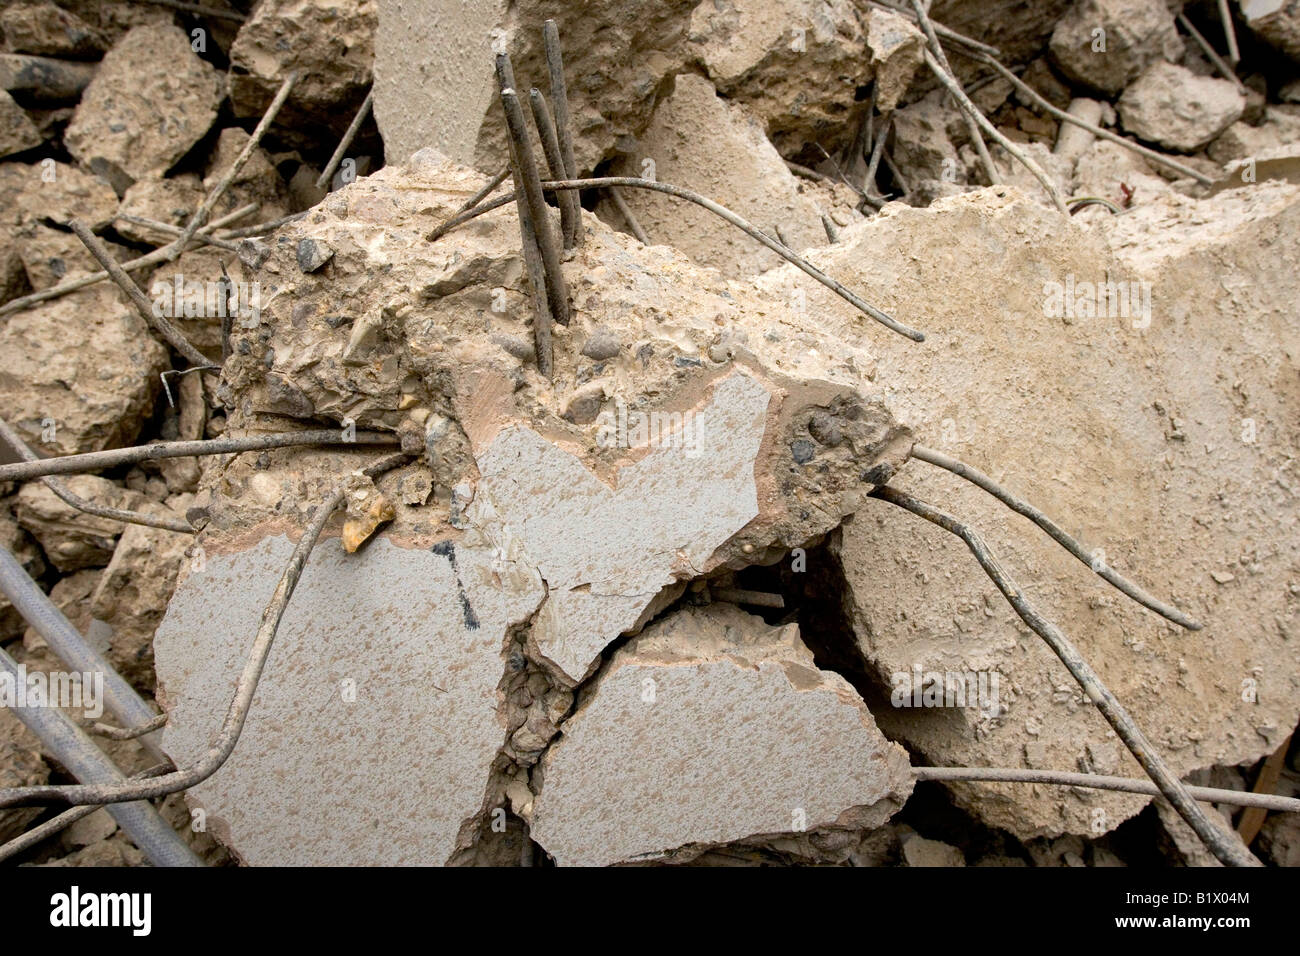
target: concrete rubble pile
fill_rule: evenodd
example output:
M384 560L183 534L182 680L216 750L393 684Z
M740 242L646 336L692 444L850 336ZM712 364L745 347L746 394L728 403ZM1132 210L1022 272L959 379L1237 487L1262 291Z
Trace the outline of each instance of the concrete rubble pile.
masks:
M961 540L881 499L884 486L921 498L979 531L1037 610L1062 628L1177 776L1190 785L1300 795L1293 732L1300 719L1300 479L1293 472L1300 440L1300 16L1289 3L1235 2L1232 64L1217 2L936 0L929 4L951 80L910 4L848 0L679 0L585 5L582 17L549 0L205 0L206 12L92 0L21 0L0 14L0 416L41 458L170 441L329 429L340 442L146 461L45 481L0 481L0 543L112 667L167 717L160 747L179 768L198 762L217 738L264 613L317 508L344 482L347 494L305 562L233 754L215 774L160 806L194 852L210 865L626 865L1091 866L1220 864L1164 798L1075 786L916 779L929 766L1146 776L1067 668L1005 600ZM560 27L576 175L632 177L698 192L768 236L767 246L702 207L648 188L582 189L578 233L558 258L567 300L545 342L535 306L552 295L522 247L519 208L511 201L443 231L511 160L493 55L509 52L522 101L534 84L556 108L542 36L548 18ZM146 857L102 810L16 856L25 865L142 865ZM1268 865L1300 864L1300 816L1277 812L1248 824L1239 807L1218 803L1212 817ZM0 707L0 789L67 779L50 747ZM966 462L1052 517L1089 550L1090 568L976 486L920 459L930 449ZM64 669L56 649L0 594L0 648L31 673ZM1114 569L1205 626L1188 631L1129 600L1097 577ZM155 310L147 319L72 229L74 220L96 234ZM789 256L916 330L919 343L875 323ZM141 741L95 738L126 775L157 762ZM0 808L0 847L42 819L40 810ZM202 372L155 331L165 316L212 367ZM220 225L181 248L175 241L200 208ZM946 84L959 84L999 137L972 120ZM538 230L561 236L560 192ZM64 709L85 728L102 718L84 706ZM116 511L87 515L66 494Z

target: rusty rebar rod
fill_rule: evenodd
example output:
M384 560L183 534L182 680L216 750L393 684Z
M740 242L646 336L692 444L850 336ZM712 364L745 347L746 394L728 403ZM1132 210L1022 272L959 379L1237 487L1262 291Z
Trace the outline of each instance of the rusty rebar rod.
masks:
M552 311L549 290L546 284L545 265L538 237L538 226L533 217L530 203L527 199L518 147L508 122L508 136L509 166L514 187L515 203L521 238L521 252L532 293L534 349L539 373L549 381L553 373L553 350L551 334L552 325L556 317ZM496 58L496 74L500 91L514 90L514 74L508 56L500 55ZM503 96L501 104L509 117Z
M765 234L746 220L717 203L690 190L664 183L632 177L600 177L577 180L542 182L543 190L589 189L625 186L661 192L702 206L743 231L808 274L867 315L888 328L918 342L924 341L925 337L923 333L902 324L892 317L867 303L854 293L788 248ZM514 201L514 194L507 194L466 212L444 224L444 231Z
M132 740L163 728L166 724L168 719L167 714L160 714L152 720L138 727L120 727L102 722L95 723L92 728L93 734L115 740Z
M67 488L60 479L50 476L40 478L54 494L74 509L96 516L118 521L185 533L193 533L195 529L183 519L151 515L139 512L97 505L77 495ZM16 430L0 416L0 438L12 447L24 462L37 462L42 461L31 449Z
M447 232L473 216L465 216L476 209L511 173L511 168L508 164L494 176L479 190L459 207L448 220L436 227L425 237L427 241L435 241ZM510 193L498 199L490 208L497 208L514 201L514 194ZM483 212L490 211L484 208Z
M1228 59L1234 66L1240 62L1241 57L1231 11L1228 0L1218 0L1218 8L1223 26L1228 52Z
M114 220L127 222L175 237L180 235L183 230L171 224L148 218L129 214L118 213ZM232 252L238 252L238 247L235 243L203 233L195 233L193 239L201 244L211 246Z
M997 499L1013 511L1029 519L1068 552L1104 580L1134 601L1174 623L1190 631L1201 630L1203 625L1177 609L1159 600L1102 563L1097 563L1083 545L1037 508L1008 491L983 472L943 453L920 445L914 445L911 453L912 457L944 469L972 483Z
M1063 632L1040 614L1024 597L1022 590L1006 573L978 533L955 518L918 499L886 485L873 488L870 494L927 520L961 539L1025 624L1038 634L1062 662L1164 796L1221 862L1231 866L1262 866L1260 862L1235 839L1231 840L1209 821L1181 782L1171 771L1120 703L1081 656Z
M330 182L335 172L341 163L347 150L362 126L373 105L373 88L361 104L331 157L315 184L318 189L325 188Z
M564 166L563 174L559 178L576 179L578 175L572 137L571 125L572 121L564 73L562 52L557 24L552 18L543 23L543 34L557 137ZM565 238L566 248L580 246L584 240L580 214L581 206L579 197L575 194L572 201L575 208L574 236Z
M348 436L343 429L314 429L294 432L280 432L256 436L164 442L42 459L36 461L0 465L0 481L25 481L49 475L76 474L133 464L146 460L237 453L309 444L374 446L399 444L397 437L390 433L355 432L355 436Z
M940 66L950 79L961 96L969 101L965 91L950 64L936 33L934 26L929 17L927 5L918 0L911 0L912 6L931 51ZM998 173L982 136L979 123L971 111L963 109L963 114L971 140L991 185L996 185L999 181Z
M291 71L282 83L278 91L244 146L231 165L205 197L187 224L178 241L178 254L191 237L206 221L212 210L253 154L267 130L286 101L299 75L297 71Z
M303 219L313 211L309 209L288 215L269 221L231 229L222 229L222 239L237 239L261 236L282 226Z
M551 180L568 178L550 109L544 95L534 86L529 93L531 110L547 164ZM561 216L562 245L566 251L577 247L576 237L580 226L580 215L577 192L564 192L557 197Z
M92 804L74 807L27 831L0 846L0 862L1 862L37 845L65 829L74 823L100 810L101 806ZM170 762L158 764L128 778L133 781L153 778L172 771L175 767Z
M917 781L962 782L1003 782L1041 784L1134 793L1152 796L1162 796L1160 789L1150 780L1084 773L1016 768L937 767L913 767L913 776ZM1187 792L1197 801L1288 812L1300 812L1300 799L1264 794L1187 785Z
M1009 154L1026 168L1042 186L1055 207L1064 215L1070 215L1057 186L1039 164L1017 146L989 121L965 93L957 82L938 62L928 50L924 52L925 61L936 77L953 96L966 114L971 117Z
M1117 144L1150 160L1198 181L1204 185L1213 185L1214 179L1159 152L1126 139L1110 131L1081 119L1053 104L1027 84L1017 75L991 56L966 54L979 62L984 63L995 70L1036 106L1062 122L1066 122L1088 131L1098 137Z
M1001 52L999 48L981 42L957 32L940 23L932 21L935 32L944 38L967 47L975 51L994 56L1000 56ZM872 0L868 0L868 5L878 9L898 14L915 22L916 18L914 12L901 7L883 3Z
M879 131L872 149L864 182L864 189L868 192L872 191L875 186L876 177L885 148L886 142L893 120L893 112L891 111L882 117Z
M633 236L644 245L652 245L651 241L635 215L618 189L610 187L607 191L613 204L628 226Z
M208 359L192 345L168 319L156 313L152 305L132 279L112 257L106 246L79 220L72 219L69 226L111 278L124 292L148 327L152 329L192 365L208 364ZM187 243L189 237L183 237Z
M1176 21L1193 39L1202 51L1223 77L1233 83L1237 87L1239 92L1246 93L1246 87L1230 66L1218 53L1208 41L1191 22L1181 10L1176 16Z
M872 306L834 279L782 244L773 239L736 213L693 191L665 183L632 177L599 177L558 182L554 181L541 183L544 190L579 189L622 187L642 188L660 192L700 205L737 227L809 275L882 325L917 342L924 341L924 334L899 322L891 316Z
M189 766L147 781L129 781L107 784L23 787L0 790L0 808L33 805L104 805L152 799L190 788L207 779L224 765L238 743L281 621L314 546L330 516L344 501L357 479L355 474L341 481L322 504L313 510L272 597L265 609L221 729L207 751ZM372 478L408 460L410 455L399 453L378 460L360 471L366 476Z
M556 322L567 325L569 321L568 293L561 266L560 251L556 242L526 124L517 93L513 87L502 85L500 96L514 148L514 154L522 183L522 195L528 206L543 264L543 278L552 316ZM498 57L498 62L507 59L504 54Z

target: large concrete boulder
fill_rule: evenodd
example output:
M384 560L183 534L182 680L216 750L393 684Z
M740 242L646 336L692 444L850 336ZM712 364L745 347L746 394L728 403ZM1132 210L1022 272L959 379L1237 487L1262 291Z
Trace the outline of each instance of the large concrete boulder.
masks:
M1277 748L1296 721L1300 668L1289 648L1297 629L1296 571L1300 558L1289 463L1297 438L1297 260L1290 236L1300 218L1300 190L1285 183L1260 183L1201 201L1166 194L1088 231L1002 186L939 202L924 211L894 207L811 256L833 276L868 291L898 315L926 314L927 343L901 348L890 338L876 343L877 375L893 408L923 442L972 463L1058 520L1102 561L1206 623L1202 632L1185 633L1122 597L1028 523L974 487L942 471L911 462L893 483L966 520L981 532L1035 605L1063 628L1177 772L1253 761ZM861 654L887 700L896 674L1000 675L995 707L877 708L879 725L935 765L1009 766L1143 775L1058 660L1016 617L958 539L885 503L871 500L845 524L838 547ZM1017 785L963 784L949 787L961 805L985 822L1025 838L1061 833L1098 834L1139 812L1148 798ZM848 338L855 319L816 289L809 308ZM1115 282L1115 299L1097 288Z

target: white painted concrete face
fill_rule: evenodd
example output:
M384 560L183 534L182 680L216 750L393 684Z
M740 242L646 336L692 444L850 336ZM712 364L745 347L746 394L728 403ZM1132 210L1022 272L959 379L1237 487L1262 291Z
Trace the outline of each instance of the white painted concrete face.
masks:
M462 0L456 4L435 0L384 0L380 4L375 56L374 111L383 137L388 163L402 162L422 147L433 146L460 163L472 165L478 134L495 95L493 32L504 21L507 5L501 0Z
M614 488L605 485L576 457L523 426L505 428L478 459L481 478L471 520L493 537L516 545L525 562L537 568L549 589L547 599L532 636L540 653L576 682L584 677L606 645L634 625L659 592L682 577L694 577L713 552L759 513L754 468L765 428L770 394L768 388L744 373L734 373L716 385L711 399L682 426L694 428L699 441L695 452L680 446L653 448L643 459L620 470Z
M1242 13L1248 20L1254 20L1276 12L1284 6L1285 0L1241 0Z
M904 750L884 739L857 693L838 675L817 670L794 625L776 629L730 605L680 611L658 622L616 654L579 711L562 726L562 734L541 762L543 784L534 806L531 834L562 865L600 865L655 858L687 844L720 844L756 835L798 832L852 818L855 825L878 826L902 804L911 788L910 767Z
M356 554L346 555L336 539L318 543L288 606L238 746L228 762L212 778L189 791L192 804L206 809L207 823L250 865L441 865L452 855L461 824L481 811L491 763L505 736L496 698L508 625L526 620L543 596L536 573L494 558L490 550L440 546L433 551L401 549L381 537ZM265 538L243 553L209 555L205 570L192 572L178 590L156 637L157 671L171 710L163 746L179 767L199 758L219 730L262 613L294 548L288 537Z

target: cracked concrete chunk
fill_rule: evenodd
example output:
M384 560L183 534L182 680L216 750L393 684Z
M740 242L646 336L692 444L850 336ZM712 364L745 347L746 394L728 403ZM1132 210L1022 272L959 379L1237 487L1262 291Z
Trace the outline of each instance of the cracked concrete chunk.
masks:
M119 199L107 182L74 166L49 160L28 165L16 162L0 163L0 215L6 224L20 224L47 219L65 227L75 217L94 230L102 229L114 218Z
M97 56L105 50L105 37L73 12L61 8L49 0L38 2L19 1L8 5L0 14L0 33L4 36L5 48L11 52L77 59Z
M729 100L743 104L758 119L779 150L796 153L815 140L832 150L853 134L852 122L859 88L870 82L873 74L871 52L867 47L865 24L850 0L733 0L698 4L692 14L688 35L711 80ZM688 127L697 134L706 132L707 126Z
M136 437L161 385L158 376L167 366L167 350L152 337L142 319L124 301L116 288L103 284L9 316L0 326L0 415L20 432L34 450L58 454L70 454L126 445ZM94 349L67 349L70 336L94 342Z
M1177 62L1183 51L1183 45L1176 28L1173 14L1164 0L1078 0L1056 26L1050 41L1051 54L1056 65L1069 79L1112 96L1119 93L1148 66L1158 60Z
M86 89L63 139L70 153L89 168L115 181L121 192L140 178L161 176L207 133L215 120L224 89L217 71L193 52L188 35L175 26L138 26L125 35L105 56L93 80Z
M241 27L230 51L231 68L228 78L232 107L238 117L261 117L290 71L297 70L299 75L279 120L282 128L291 131L305 124L318 128L323 124L337 135L345 129L371 84L374 58L374 38L381 4L373 0L349 0L345 2L320 2L316 0L261 0ZM421 22L420 31L430 34L444 34L448 28L435 17Z
M0 90L0 158L39 146L43 141L42 136L26 113L5 90Z
M1118 111L1125 130L1144 140L1181 152L1191 153L1208 144L1241 117L1247 101L1232 82L1214 77L1197 76L1184 67L1162 62L1154 65L1125 90L1118 102Z
M560 865L606 865L620 862L689 856L710 846L753 837L826 829L871 829L885 822L909 795L912 785L907 753L881 735L857 693L841 677L817 669L794 624L776 628L727 604L681 610L656 623L613 656L539 765L540 790L533 807L532 835Z
M1300 63L1300 8L1294 0L1239 0L1241 11L1252 31L1270 45L1283 52L1296 61Z
M455 546L407 549L381 538L356 555L346 555L336 540L321 541L313 551L280 628L237 750L221 770L186 794L192 806L206 808L209 828L244 862L251 865L442 865L462 843L462 827L483 811L489 768L505 736L497 699L506 629L529 618L542 595L536 576L496 560L491 551ZM223 551L210 539L204 570L192 570L178 588L154 642L161 697L170 715L163 746L180 767L204 754L219 727L261 616L294 547L287 537L275 534L237 551Z
M375 113L389 163L405 161L423 147L433 147L458 162L495 172L507 148L493 65L494 45L509 51L521 89L534 85L550 96L543 50L542 22L551 16L557 20L564 56L576 162L579 173L592 170L618 144L632 141L642 131L667 78L682 71L687 61L686 27L698 0L623 0L587 3L577 9L539 0L388 0L380 4L375 63Z

